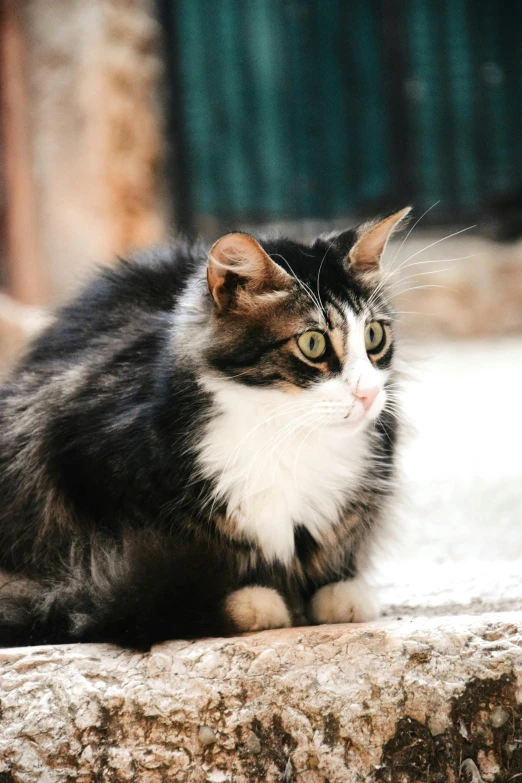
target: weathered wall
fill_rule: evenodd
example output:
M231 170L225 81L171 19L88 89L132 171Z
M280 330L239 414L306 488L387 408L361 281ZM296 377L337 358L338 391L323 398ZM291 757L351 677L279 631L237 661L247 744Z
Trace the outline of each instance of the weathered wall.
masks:
M365 626L334 626L266 632L239 638L163 644L146 656L95 645L0 651L0 779L5 783L51 783L55 781L161 783L174 781L247 783L293 780L305 783L346 783L368 781L451 783L458 780L462 759L474 759L485 781L507 781L522 773L522 612L479 617L383 621Z
M33 165L35 181L39 239L52 295L61 297L76 287L91 264L110 260L115 254L160 240L165 232L161 199L162 125L158 97L161 63L158 47L158 26L153 16L154 0L26 0L23 7L23 28L25 33Z

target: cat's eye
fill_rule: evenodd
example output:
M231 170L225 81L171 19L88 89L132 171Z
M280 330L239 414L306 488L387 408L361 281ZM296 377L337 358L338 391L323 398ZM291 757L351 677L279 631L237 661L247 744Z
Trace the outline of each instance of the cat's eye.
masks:
M320 358L325 353L326 347L326 338L321 332L315 331L307 331L300 335L297 340L298 345L302 353L309 359L316 360Z
M366 326L365 335L365 343L366 351L370 353L377 351L382 348L386 336L384 327L382 323L378 321L373 321Z

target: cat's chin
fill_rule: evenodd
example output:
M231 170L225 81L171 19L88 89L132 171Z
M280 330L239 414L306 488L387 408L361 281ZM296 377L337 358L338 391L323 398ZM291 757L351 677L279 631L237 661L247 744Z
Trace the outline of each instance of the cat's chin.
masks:
M351 417L342 418L329 421L327 425L330 432L333 430L343 436L355 434L360 432L368 426L372 422L368 416L363 416L356 419Z

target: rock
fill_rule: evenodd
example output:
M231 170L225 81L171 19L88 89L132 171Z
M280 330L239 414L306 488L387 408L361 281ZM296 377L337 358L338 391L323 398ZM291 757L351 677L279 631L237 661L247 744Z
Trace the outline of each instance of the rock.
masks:
M91 781L149 783L171 781L248 783L293 780L308 783L366 781L458 781L461 761L471 759L483 780L507 781L522 771L522 611L478 616L387 619L364 625L344 625L270 631L233 638L171 642L155 647L149 654L138 654L105 645L75 645L0 650L0 779L4 783Z
M215 732L207 726L201 726L198 733L198 737L201 744L204 747L215 743L217 739Z

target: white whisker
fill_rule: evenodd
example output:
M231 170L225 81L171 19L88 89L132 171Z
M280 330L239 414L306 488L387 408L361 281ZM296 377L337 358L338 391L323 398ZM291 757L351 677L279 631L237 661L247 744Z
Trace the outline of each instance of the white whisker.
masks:
M447 263L456 262L468 259L480 255L479 253L474 253L464 256L451 258L441 259L430 259L422 261L418 261L408 265L398 267L393 270L393 275L405 269L416 266L429 264L440 263Z
M294 460L293 471L294 484L297 490L298 489L296 473L297 469L297 464L300 453L304 443L307 439L312 433L317 431L321 423L320 419L316 425L316 426L312 427L303 440L300 445L296 453ZM326 427L326 422L324 422L323 430L325 425Z
M396 269L402 268L402 266L412 259L428 249L437 245L446 240L461 234L472 229L476 227L476 224L474 224L458 231L454 232L435 241L429 244L425 247L411 255Z
M437 314L432 312L418 311L411 311L398 310L394 311L396 315L413 314L415 314L425 316L437 317L439 315Z
M264 467L280 443L284 441L287 437L292 435L299 425L309 417L314 415L308 410L305 414L286 424L260 447L250 462L246 482L247 488L250 480L250 472L256 459L261 456L265 449L269 449L272 444L274 444L263 461L254 479L253 486L255 487L258 479L261 474Z
M448 239L470 230L471 229L477 226L473 225L443 237L435 241L418 251L414 253L402 262L392 271L392 265L397 256L397 252L395 255L387 273L384 274L369 300L369 307L373 304L379 292L381 291L388 280L406 266L406 263L428 249ZM408 234L403 241L403 245L409 235ZM415 223L411 230L415 227Z
M320 263L317 276L317 295L321 304L321 307L326 317L326 311L323 305L322 300L320 296L319 283L321 270L324 262L328 254L334 243L333 240L328 247Z
M425 216L427 214L436 206L441 202L438 200L421 215L414 223L406 234L390 262L387 269L383 270L383 276L380 282L370 300L371 303L373 297L380 291L391 275L391 271L394 263L405 244L415 228Z
M397 293L393 296L401 296L404 294L414 290L419 290L427 288L437 288L449 290L457 293L457 290L447 286L438 284L428 284L426 285L413 286Z
M270 255L274 257L278 257L282 259L287 265L291 273L295 279L298 284L303 288L310 298L315 307L317 307L322 313L322 307L320 303L317 299L314 294L306 283L298 278L294 271L287 260L281 254L277 253L271 253Z
M438 200L431 206L416 220L407 233L403 239L392 260L390 264L393 264L403 247L405 243L415 228L426 215L441 202Z

